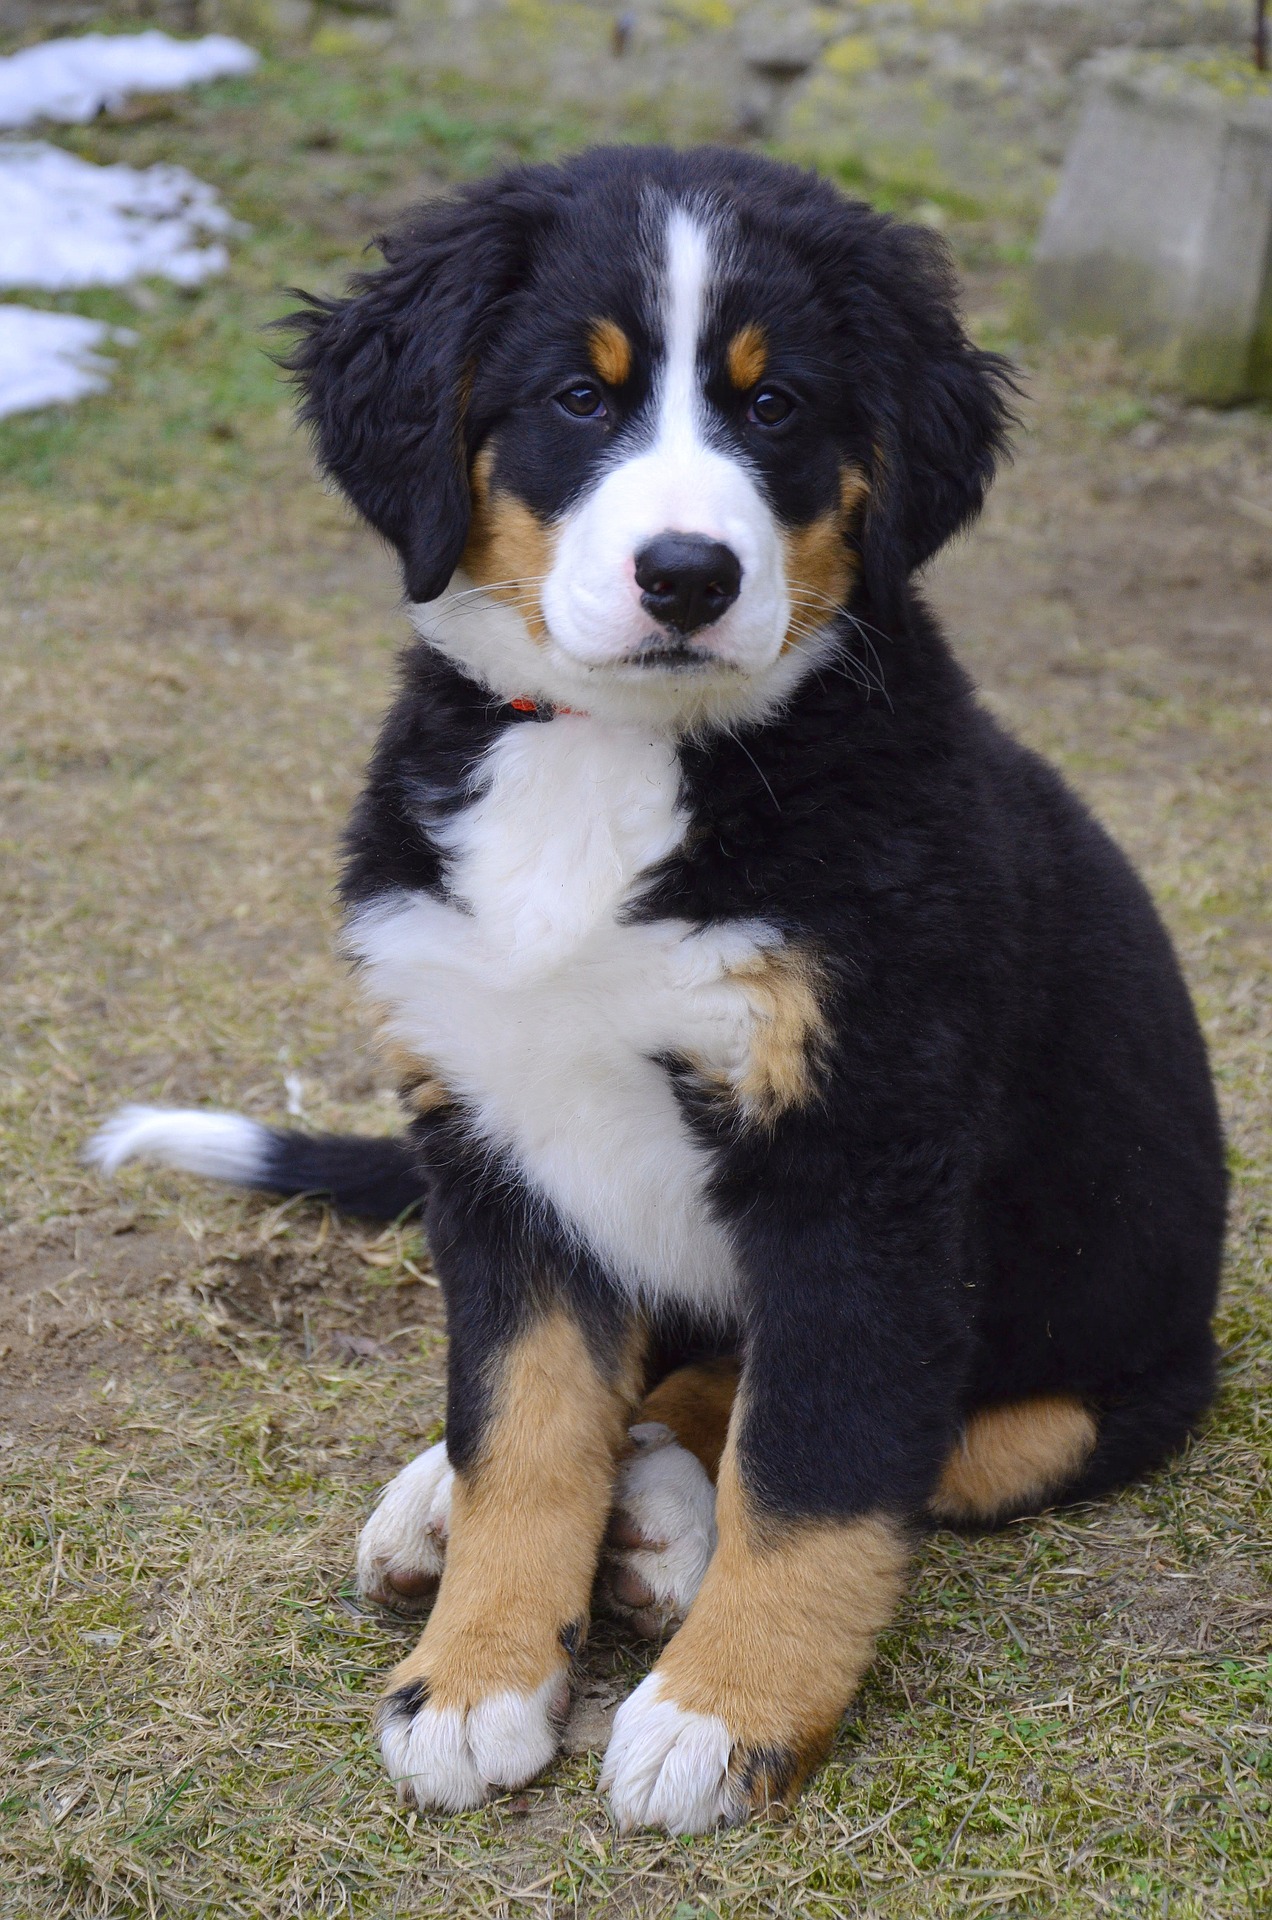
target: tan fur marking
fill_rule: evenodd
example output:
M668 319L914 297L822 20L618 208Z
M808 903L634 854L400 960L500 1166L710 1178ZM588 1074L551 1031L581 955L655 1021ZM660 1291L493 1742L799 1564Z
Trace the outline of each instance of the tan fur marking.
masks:
M453 1104L453 1096L445 1085L432 1062L408 1048L392 1037L392 1010L382 1003L371 1008L376 1018L375 1046L395 1084L403 1105L420 1115Z
M511 495L491 488L494 448L488 443L476 456L470 474L472 513L469 536L460 564L475 584L487 587L493 597L513 606L523 617L532 636L541 643L547 632L541 609L541 588L554 560L556 531L539 520L528 506Z
M746 967L731 975L744 989L755 1017L747 1069L737 1090L742 1103L754 1117L770 1123L788 1108L808 1103L816 1093L821 1057L829 1032L819 999L820 969L808 951L795 945L763 951Z
M992 1521L1014 1511L1032 1510L1073 1481L1091 1454L1098 1434L1094 1417L1072 1395L1043 1396L974 1413L947 1462L928 1508L936 1518L952 1522Z
M482 1457L474 1469L455 1477L446 1563L437 1602L418 1646L388 1677L389 1693L413 1681L426 1680L430 1705L466 1708L504 1688L531 1693L556 1672L564 1677L569 1663L559 1637L563 1628L585 1619L609 1506L614 1467L638 1389L638 1352L635 1342L615 1384L602 1379L576 1322L555 1310L524 1334L506 1360Z
M845 465L840 471L840 510L846 528L856 516L858 510L869 495L869 482L865 474L859 467Z
M755 386L764 375L768 357L766 336L763 329L755 322L743 326L732 338L727 348L726 363L731 382L737 390L744 392Z
M611 387L620 387L630 378L633 355L631 343L622 328L613 319L600 319L592 323L588 338L589 354L593 368L601 379Z
M670 1428L679 1443L698 1459L713 1480L717 1477L740 1373L736 1363L723 1359L679 1368L668 1376L645 1398L637 1417L641 1422L659 1422Z
M493 441L487 441L480 449L473 460L469 475L470 493L474 510L485 507L489 501L495 454Z
M829 1028L819 1000L825 987L820 967L808 950L792 943L779 948L764 949L747 962L728 971L727 979L743 991L753 1015L746 1066L740 1078L698 1065L703 1080L733 1101L747 1118L769 1126L786 1110L807 1103L816 1096Z
M870 488L861 470L846 466L840 471L840 504L804 527L784 530L785 569L792 606L792 623L783 643L784 652L797 644L801 634L821 626L846 599L856 571L856 561L845 539Z
M782 1524L757 1518L739 1478L736 1453L737 1411L720 1467L717 1509L720 1541L691 1613L656 1665L667 1693L681 1708L721 1718L735 1745L734 1767L745 1782L749 1755L773 1754L782 1761L776 1775L766 1767L749 1792L751 1805L791 1797L823 1753L872 1656L875 1638L887 1621L901 1592L907 1552L900 1528L889 1516L876 1514L845 1522L823 1521Z
M421 1115L453 1104L453 1097L439 1077L431 1062L392 1042L382 1045L381 1050L392 1073L403 1104L415 1113Z

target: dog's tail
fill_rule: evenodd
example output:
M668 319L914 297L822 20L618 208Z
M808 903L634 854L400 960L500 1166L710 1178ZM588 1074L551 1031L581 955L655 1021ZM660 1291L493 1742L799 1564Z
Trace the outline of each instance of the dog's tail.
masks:
M420 1207L424 1194L424 1179L407 1143L400 1138L345 1135L310 1135L296 1130L272 1128L234 1113L128 1105L113 1115L90 1141L85 1158L108 1174L130 1159L147 1160L246 1187L285 1196L312 1195L327 1198L339 1212L389 1223Z

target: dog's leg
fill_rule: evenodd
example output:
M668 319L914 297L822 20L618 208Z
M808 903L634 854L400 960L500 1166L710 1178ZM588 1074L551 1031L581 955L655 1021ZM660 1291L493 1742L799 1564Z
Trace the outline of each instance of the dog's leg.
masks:
M630 1433L631 1448L619 1467L597 1594L599 1604L640 1633L655 1638L682 1622L700 1587L716 1545L715 1481L725 1443L738 1376L736 1362L720 1360L681 1367L668 1376L644 1399Z
M871 1657L875 1636L886 1622L901 1591L906 1557L905 1531L896 1518L880 1511L847 1519L792 1519L765 1509L746 1482L736 1420L720 1468L717 1507L719 1543L689 1616L650 1674L619 1710L603 1776L620 1829L651 1825L686 1833L744 1819L768 1804L789 1801L821 1756Z
M790 1154L770 1149L738 1179L735 1233L745 1271L754 1278L747 1302L745 1355L717 1485L718 1545L687 1618L647 1678L619 1710L603 1773L618 1824L697 1832L789 1800L826 1750L902 1591L912 1522L931 1494L956 1435L967 1348L961 1328L956 1249L966 1244L963 1183L943 1148L924 1155L907 1139L892 1153L865 1142L853 1184L817 1192L807 1175L816 1158L792 1129Z
M635 1372L630 1351L619 1351L604 1365L565 1304L542 1309L484 1361L480 1433L466 1415L454 1465L446 1560L436 1603L418 1647L393 1671L376 1716L386 1766L409 1804L457 1809L478 1804L491 1789L521 1785L544 1767L555 1752L566 1707L570 1659L585 1633L589 1598L612 1488L614 1463L630 1418ZM467 1389L452 1373L452 1402Z

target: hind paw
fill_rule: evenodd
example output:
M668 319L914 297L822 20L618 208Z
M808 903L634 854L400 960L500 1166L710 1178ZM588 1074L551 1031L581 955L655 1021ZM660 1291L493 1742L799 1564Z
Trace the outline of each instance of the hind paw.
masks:
M418 1613L430 1606L441 1578L449 1530L453 1476L444 1441L438 1443L411 1461L388 1483L361 1533L357 1553L356 1573L359 1598L405 1613Z
M658 1423L644 1423L630 1430L638 1450L620 1466L597 1593L599 1604L649 1637L658 1637L682 1622L698 1591L716 1545L715 1494L712 1482L698 1459L675 1441L670 1429Z

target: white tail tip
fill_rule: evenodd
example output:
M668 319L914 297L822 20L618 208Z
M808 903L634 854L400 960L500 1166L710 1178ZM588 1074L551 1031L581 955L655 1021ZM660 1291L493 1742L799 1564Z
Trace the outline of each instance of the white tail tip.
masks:
M114 1114L94 1135L85 1150L85 1159L110 1176L127 1160L142 1159L201 1175L241 1184L251 1184L259 1177L267 1161L270 1141L269 1129L241 1115L223 1112L127 1105Z

